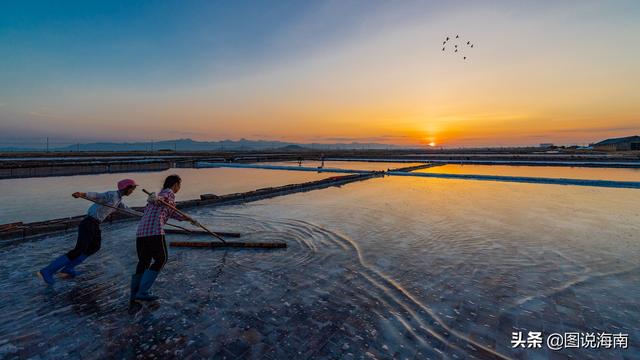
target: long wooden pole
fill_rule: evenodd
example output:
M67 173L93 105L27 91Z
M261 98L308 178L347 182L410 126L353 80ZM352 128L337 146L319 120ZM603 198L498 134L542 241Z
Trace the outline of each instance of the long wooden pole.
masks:
M209 234L218 239L224 243L226 243L226 241L219 235L213 232L197 221L185 213L181 211L174 206L159 198L156 200L161 203L165 206L179 214L204 230ZM146 189L142 189L142 191L148 195L152 195Z
M88 198L84 196L80 196L78 197L97 204L103 206L114 209L117 211L130 215L136 216L138 217L142 217L142 213L139 212L134 210L116 207L112 206L108 204L104 203ZM192 233L192 231L184 227L176 225L169 223L165 224L169 226L170 226Z

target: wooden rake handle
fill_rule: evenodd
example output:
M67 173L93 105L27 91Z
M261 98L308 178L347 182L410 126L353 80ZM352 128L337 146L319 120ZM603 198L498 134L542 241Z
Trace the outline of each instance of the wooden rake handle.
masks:
M224 243L226 243L226 241L219 235L213 232L197 221L171 204L168 203L162 199L158 198L157 201L164 205L166 207L174 211L190 221L204 230L209 234L218 239ZM143 192L148 195L152 194L145 189L142 189Z
M122 213L134 216L141 217L142 217L143 214L137 211L129 209L121 208L117 207L88 198L84 196L78 196L78 197L97 204L103 206L114 209ZM192 231L188 229L178 225L170 224L172 223L167 223L166 225L174 227L188 232L191 233Z
M80 198L84 199L102 206L107 207L126 214L140 217L143 215L137 211L129 209L121 208L117 207L95 200L89 198L84 196L77 196Z

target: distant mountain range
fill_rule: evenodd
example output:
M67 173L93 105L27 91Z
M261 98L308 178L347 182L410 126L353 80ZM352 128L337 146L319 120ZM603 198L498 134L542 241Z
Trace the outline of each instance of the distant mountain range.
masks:
M269 150L292 151L304 150L355 149L401 149L406 147L376 143L360 143L356 142L348 143L334 143L330 144L318 143L312 143L306 144L277 141L257 140L248 140L243 138L237 141L232 140L212 141L197 141L190 139L185 139L167 140L152 142L134 142L130 143L104 142L100 142L72 145L61 147L53 147L48 150L53 151L156 151L161 150L184 151L256 151ZM42 148L3 147L0 151L6 152L19 151L42 151Z

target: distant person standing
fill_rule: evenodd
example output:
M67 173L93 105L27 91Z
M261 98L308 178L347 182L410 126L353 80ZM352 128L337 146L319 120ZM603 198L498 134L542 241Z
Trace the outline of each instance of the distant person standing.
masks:
M57 258L47 266L39 270L37 274L44 282L50 285L55 284L54 276L58 271L65 276L73 278L78 275L74 268L99 250L101 246L101 233L100 224L111 214L118 208L129 209L123 201L122 197L131 195L137 186L136 182L131 179L123 179L117 183L118 190L103 192L105 193L87 192L76 192L71 195L75 198L83 197L112 207L110 207L94 204L89 208L85 217L79 224L77 241L75 247L64 255Z
M164 227L170 217L183 222L187 219L164 205L159 199L175 207L175 194L181 189L181 178L177 175L170 175L165 180L161 191L156 196L153 192L149 197L143 216L138 224L136 236L136 248L139 261L131 281L131 287L130 306L137 301L154 301L159 298L151 294L150 289L167 260L168 256Z

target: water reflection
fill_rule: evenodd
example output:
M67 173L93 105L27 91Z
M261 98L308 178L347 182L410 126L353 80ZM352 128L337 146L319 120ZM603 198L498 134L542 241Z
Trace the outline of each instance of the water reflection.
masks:
M277 171L250 169L232 169L228 168L202 169L179 168L160 172L144 172L73 176L0 180L0 188L4 189L0 206L0 224L19 221L27 222L52 219L83 214L89 205L86 201L74 199L69 195L76 191L104 191L114 189L118 180L129 177L134 179L142 186L153 192L159 188L167 175L175 173L181 176L183 180L182 190L177 194L177 200L193 199L204 193L225 194L254 190L260 188L317 180L331 176L311 172ZM144 206L146 197L139 189L125 200L127 204L135 206Z
M441 173L450 174L466 174L487 175L510 176L535 177L558 178L598 180L640 181L640 169L634 168L599 168L577 167L541 166L517 166L495 165L462 165L448 164L425 169L417 170L415 172Z
M636 190L608 189L409 178L384 178L315 193L293 195L246 209L249 214L275 213L308 221L337 232L355 241L366 264L386 275L455 331L510 356L523 357L525 352L510 349L510 331L581 332L623 332L631 338L640 336L635 324L639 321L640 269L637 260L640 253L640 243L636 242L640 211L640 193ZM571 352L575 358L598 358L620 355L621 351L603 349ZM639 353L636 346L623 354Z

